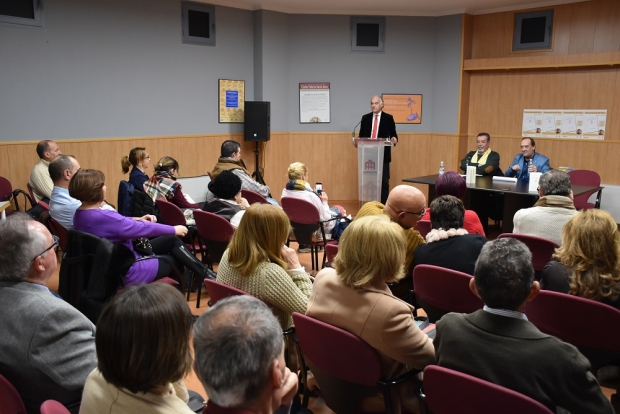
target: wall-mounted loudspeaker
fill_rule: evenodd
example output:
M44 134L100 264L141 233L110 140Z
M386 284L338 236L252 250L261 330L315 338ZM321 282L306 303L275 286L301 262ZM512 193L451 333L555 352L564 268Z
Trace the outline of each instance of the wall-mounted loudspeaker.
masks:
M248 141L265 142L270 140L270 102L254 101L245 101L244 114L244 140Z

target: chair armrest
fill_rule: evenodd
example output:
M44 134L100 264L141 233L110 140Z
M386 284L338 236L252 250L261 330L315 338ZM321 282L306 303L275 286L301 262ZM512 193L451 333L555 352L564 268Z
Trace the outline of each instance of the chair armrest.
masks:
M388 413L393 413L393 407L391 399L390 387L413 379L417 379L417 375L423 370L418 370L414 369L409 371L394 379L382 379L378 381L378 384L382 389L386 411Z
M599 190L598 190L596 199L595 204L595 208L600 209L601 200L602 196L602 191L604 187L599 187Z

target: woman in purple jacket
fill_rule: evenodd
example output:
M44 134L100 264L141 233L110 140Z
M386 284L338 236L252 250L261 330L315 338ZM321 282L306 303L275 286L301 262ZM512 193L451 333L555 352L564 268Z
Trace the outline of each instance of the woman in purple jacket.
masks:
M150 238L154 254L167 256L182 272L184 266L203 278L207 276L207 268L186 249L178 236L186 236L188 229L184 226L170 226L156 223L156 216L149 215L131 218L125 217L114 211L100 210L99 205L106 195L105 176L100 170L82 169L77 172L70 181L69 192L72 197L81 201L82 205L76 212L74 218L74 229L86 232L108 240L113 243L120 242L132 251L137 259L142 256L134 250L132 240L143 237ZM158 259L140 261L133 264L125 276L125 286L143 283L148 283L160 278L173 275L173 269L167 261Z

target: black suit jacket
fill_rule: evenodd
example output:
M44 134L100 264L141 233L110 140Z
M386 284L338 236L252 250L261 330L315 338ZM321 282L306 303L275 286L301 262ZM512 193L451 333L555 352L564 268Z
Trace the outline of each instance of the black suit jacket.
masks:
M377 138L389 138L394 137L398 138L396 131L395 123L392 115L382 112L381 114L380 121L377 132ZM359 133L359 138L370 138L372 133L373 116L373 112L366 114L362 117ZM384 163L388 163L391 162L391 147L386 147L384 154Z
M471 314L450 313L438 320L434 342L436 361L438 365L474 376L494 383L526 395L540 402L552 410L558 412L611 414L613 410L609 401L603 394L595 378L590 371L590 363L574 346L541 332L529 321L491 314L482 309Z

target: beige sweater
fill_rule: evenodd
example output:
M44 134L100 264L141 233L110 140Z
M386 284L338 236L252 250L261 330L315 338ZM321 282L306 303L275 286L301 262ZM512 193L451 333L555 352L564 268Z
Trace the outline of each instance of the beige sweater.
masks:
M519 210L515 213L513 221L514 226L513 233L535 236L551 240L562 246L561 236L563 227L570 218L577 213L572 202L569 197L551 195L542 197L533 207Z
M268 262L260 263L253 274L247 277L243 276L236 270L231 267L228 260L228 249L222 257L218 268L217 281L244 291L260 299L268 304L280 322L283 330L293 327L292 313L297 312L305 314L312 289L312 284L307 274L303 271L286 271L276 264Z

